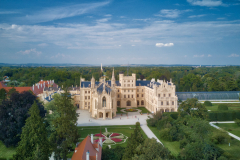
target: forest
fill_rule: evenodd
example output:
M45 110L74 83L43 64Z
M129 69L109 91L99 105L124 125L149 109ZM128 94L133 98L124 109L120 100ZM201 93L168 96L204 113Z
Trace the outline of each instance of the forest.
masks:
M131 75L132 73L136 73L137 79L142 79L151 80L152 78L159 79L164 79L167 81L169 81L171 77L173 82L176 86L176 91L179 92L202 91L240 91L240 66L214 67L189 67L181 66L179 67L115 67L114 69L115 73L115 77L118 81L119 72L121 72L125 75ZM41 80L52 80L59 85L65 85L69 86L74 85L79 85L80 79L81 75L86 81L90 81L90 80L93 75L97 82L102 75L106 75L106 79L111 79L113 67L105 67L103 72L101 72L100 67L0 67L0 77L8 76L11 81L8 84L8 86L31 86Z

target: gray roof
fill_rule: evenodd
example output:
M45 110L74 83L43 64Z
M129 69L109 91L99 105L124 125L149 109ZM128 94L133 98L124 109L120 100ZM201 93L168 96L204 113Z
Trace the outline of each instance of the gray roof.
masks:
M98 94L99 93L102 93L103 91L103 84L101 84L97 89ZM105 90L108 94L109 93L111 92L111 88L110 88L105 85Z

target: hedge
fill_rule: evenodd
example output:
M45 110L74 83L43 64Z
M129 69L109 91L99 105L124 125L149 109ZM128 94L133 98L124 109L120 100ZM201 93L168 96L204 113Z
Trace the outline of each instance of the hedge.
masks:
M228 110L228 106L225 104L222 104L218 105L218 110Z
M204 104L206 106L212 106L212 103L209 101L205 101Z
M172 117L172 118L176 120L178 117L179 113L177 112L165 112L164 111L163 116L168 116L168 115Z
M240 119L240 111L210 111L212 112L208 112L209 116L210 117L208 117L210 121L233 121L237 118Z

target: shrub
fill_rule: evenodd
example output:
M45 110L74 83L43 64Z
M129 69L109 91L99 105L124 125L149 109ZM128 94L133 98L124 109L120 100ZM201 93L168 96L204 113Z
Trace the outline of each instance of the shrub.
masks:
M121 135L118 133L113 133L111 136L112 137Z
M179 141L180 143L180 149L184 148L189 142L186 138L187 137L183 137L185 138Z
M217 159L220 160L228 160L226 157L222 156L221 156Z
M237 118L240 119L240 111L235 111L230 110L226 111L214 111L208 112L208 115L210 116L208 116L210 121L233 121Z
M209 101L205 101L204 104L206 106L212 106L212 103Z
M113 140L115 142L121 142L122 140L123 139L115 138L111 138L111 140Z
M232 129L228 129L228 131L232 131Z
M237 119L236 117L235 123L239 126L240 126L240 119Z
M172 138L170 134L169 135L170 129L171 128L164 128L166 129L162 129L159 133L160 134L160 138L164 139L162 140L172 141Z
M228 110L228 106L225 104L222 104L218 105L218 110Z
M0 158L0 160L8 160L5 158Z
M218 131L214 131L212 136L211 139L213 143L218 144L222 144L227 143L230 138L230 137L227 132L226 132L222 130L216 130Z

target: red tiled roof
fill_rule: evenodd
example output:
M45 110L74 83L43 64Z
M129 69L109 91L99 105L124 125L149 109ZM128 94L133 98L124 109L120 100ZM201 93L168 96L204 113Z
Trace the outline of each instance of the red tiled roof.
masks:
M75 149L75 151L71 159L72 160L85 160L86 158L86 152L89 151L89 156L90 154L89 159L92 160L96 160L96 153L98 153L98 155L97 160L101 160L102 148L99 144L99 151L96 150L97 147L98 149L98 144L93 144L92 145L90 136L87 136Z
M31 87L14 87L15 88L17 92L22 93L22 92L31 90ZM1 80L0 85L0 89L4 88L6 91L6 92L10 92L8 91L13 88L13 87L6 87Z

